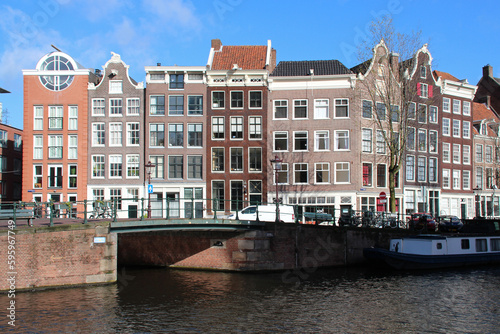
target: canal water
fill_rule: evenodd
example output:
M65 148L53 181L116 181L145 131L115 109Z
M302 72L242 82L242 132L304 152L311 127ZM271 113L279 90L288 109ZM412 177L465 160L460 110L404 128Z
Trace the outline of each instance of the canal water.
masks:
M403 272L362 268L348 268L263 274L251 274L149 269L121 268L118 283L111 285L16 293L16 327L12 328L4 315L0 325L0 331L51 333L59 332L104 333L172 332L179 333L372 333L500 333L500 267L438 271ZM5 315L9 302L8 295L0 295L0 304Z

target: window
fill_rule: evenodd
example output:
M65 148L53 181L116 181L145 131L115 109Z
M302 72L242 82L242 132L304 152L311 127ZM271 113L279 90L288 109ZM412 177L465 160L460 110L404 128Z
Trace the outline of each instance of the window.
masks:
M23 150L22 149L22 136L20 134L16 134L15 132L14 137L14 150L19 151Z
M127 115L139 115L140 113L140 99L138 98L128 98L127 101Z
M461 151L461 145L459 144L453 144L453 163L456 164L460 164L461 162L461 154L460 149Z
M274 151L288 151L288 132L274 132Z
M178 115L183 115L184 113L184 96L174 95L170 95L169 98L169 115L173 116ZM164 100L163 103L163 107L162 105L163 110L161 112L163 113L158 113L156 114L163 115L164 115Z
M437 158L429 158L429 182L437 182Z
M164 147L165 143L165 133L164 124L156 124L152 123L154 124L150 124L150 144L149 142L150 147Z
M400 117L399 106L395 105L391 105L391 121L394 122L398 122L400 121Z
M171 179L183 179L183 156L170 156L168 157L169 161L169 165L168 178Z
M377 111L377 118L382 121L385 120L386 116L386 108L385 104L381 103L377 103L376 105Z
M486 188L488 189L492 189L493 184L494 186L493 173L493 169L491 168L486 168L486 179L485 177L486 183Z
M418 129L418 139L417 137L418 145L418 150L419 152L423 152L427 151L427 131L424 129Z
M34 181L33 188L38 189L42 188L43 184L43 166L41 165L34 165L34 171L33 173L34 177Z
M240 210L244 206L243 203L243 182L241 181L230 181L231 193L231 209L232 211L236 211Z
M434 106L430 106L429 109L429 122L432 123L437 123L438 121L438 107Z
M221 109L225 108L225 92L221 91L213 91L212 94L212 108L215 109Z
M487 252L487 239L476 239L476 252Z
M163 179L164 177L164 156L159 156L153 155L149 157L149 161L155 166L150 169L151 173L151 178L156 179Z
M237 116L239 117L232 117L230 118L231 126L231 139L243 139L243 117Z
M443 108L442 106L443 112L451 113L450 112L450 102L451 104L450 98L443 97Z
M0 147L2 147L6 148L7 146L8 140L8 136L7 131L1 130L0 131Z
M202 132L203 125L201 124L188 124L188 147L202 147L203 145L203 130Z
M454 118L453 123L453 137L460 137L461 133L460 124L460 120L455 120Z
M243 92L241 91L232 91L231 93L230 91L231 97L231 107L232 109L237 108L243 108Z
M183 147L184 132L183 128L184 124L170 124L168 125L169 137L169 147Z
M470 163L470 146L468 145L464 145L463 148L463 156L462 160L463 164L465 164L469 165Z
M317 119L328 119L329 117L329 100L327 99L316 99L318 100L314 100L314 118Z
M203 168L202 161L202 156L188 156L188 167L187 165L188 171L188 179L202 179L202 172Z
M261 172L262 170L262 148L260 147L253 147L249 148L249 171L252 172Z
M105 99L100 98L98 99L92 99L92 116L105 116Z
M59 130L63 128L63 107L61 106L49 106L49 129L55 130Z
M133 154L135 155L128 155L126 156L127 160L127 178L139 178L139 170L140 164L139 159L139 155Z
M203 115L203 96L188 96L188 115Z
M212 148L212 171L224 171L224 148Z
M252 108L262 108L262 91L250 91L249 94L249 103L250 103L249 107Z
M466 116L470 116L471 114L471 103L467 101L463 101L463 115Z
M109 146L122 146L122 123L110 123L109 126L109 131L110 135Z
M470 188L470 171L468 170L463 170L463 180L462 178L463 185L463 189L465 190L469 190Z
M317 151L327 151L331 148L329 146L330 141L329 140L329 131L315 131L315 145L314 150Z
M476 162L482 162L483 160L483 145L479 144L476 144Z
M110 116L120 116L123 114L122 111L122 98L118 99L114 98L116 99L110 99Z
M385 188L387 185L387 181L386 183L387 177L387 166L384 164L377 164L377 187Z
M105 156L103 155L93 155L92 158L92 178L104 178L105 176Z
M48 187L51 188L60 188L62 187L63 175L62 170L63 170L61 166L49 166L48 181Z
M450 161L450 143L443 143L443 150L442 154L443 162L445 163L449 163Z
M44 113L43 106L34 106L34 117L33 130L43 130L43 121Z
M485 162L488 163L492 163L493 161L493 147L490 145L486 145L485 150Z
M372 118L372 102L367 100L363 100L362 105L362 117L365 118Z
M262 139L262 117L260 116L250 116L249 119L249 139Z
M68 109L68 130L78 130L78 107L76 106L69 106Z
M350 166L349 162L336 162L335 165L335 183L350 183Z
M460 189L460 170L453 170L452 177L453 175L453 189Z
M329 163L316 163L315 166L315 183L318 184L326 184L330 182L330 167Z
M122 86L122 81L120 80L110 80L109 83L109 93L112 94L121 94L123 93Z
M347 99L336 99L335 102L335 117L338 118L348 118L349 116L349 100Z
M418 122L423 124L427 123L427 105L423 104L419 104L418 107Z
M140 142L140 123L134 123L136 122L132 123L127 123L127 146L138 146Z
M212 139L224 139L225 135L224 134L224 117L213 117L212 120Z
M109 191L110 197L110 201L116 203L116 208L117 210L121 210L122 206L122 202L121 200L122 198L121 193L121 189L110 189Z
M450 170L448 169L443 169L443 188L448 189L450 189Z
M78 136L76 135L69 135L68 138L68 159L78 159Z
M172 89L184 89L184 74L171 74L169 75L170 79L170 83L169 88Z
M281 164L281 168L278 172L277 181L278 179L278 184L287 184L289 183L288 178L288 165L287 163L283 163ZM273 184L276 184L276 178L273 178Z
M442 128L442 132L443 136L450 136L450 119L446 118L442 118L442 124L443 122Z
M63 155L63 139L62 135L49 135L48 138L48 158L51 159L62 159Z
M426 180L426 158L424 157L418 157L418 168L417 173L418 179L416 179L420 182L422 182Z
M308 132L294 132L294 151L307 151L308 149Z
M427 98L429 95L429 90L428 85L424 83L420 83L420 97L425 98Z
M109 169L110 173L109 177L112 178L121 178L122 176L122 156L120 155L110 155L109 158Z
M426 68L425 66L421 66L420 69L420 78L425 79L426 77Z
M307 184L308 182L308 164L306 163L294 163L294 184Z
M308 109L307 111L308 100L304 100L306 99L302 100L294 100L294 119L307 119L308 117Z
M243 148L236 148L232 147L231 149L230 147L230 158L231 172L235 172L235 171L239 172L243 171Z
M33 136L33 159L43 159L43 136L35 135L37 136Z
M362 152L365 153L372 153L372 129L362 129Z
M437 144L438 146L438 132L433 130L429 130L429 153L438 153Z
M414 120L416 117L416 103L414 102L410 102L408 106L408 119L410 119Z
M258 180L249 180L249 192L250 202L251 204L260 203L262 202L262 181Z
M286 100L275 100L274 103L274 119L287 119L288 117L288 101Z
M213 209L216 210L224 210L225 208L225 203L224 198L225 200L224 187L224 181L212 181L212 196L213 202L212 200Z
M337 130L334 132L335 136L335 150L339 151L342 150L349 150L349 131L347 130Z
M414 181L415 179L415 157L413 156L408 155L406 158L406 180L409 181Z
M377 154L386 154L386 143L384 138L384 134L383 130L377 130L376 133L376 139L377 141L376 146L376 150Z
M453 113L456 114L460 114L461 112L461 101L459 100L454 99L453 102Z
M188 80L193 81L199 80L197 81L203 80L203 74L201 73L189 73L188 76Z
M373 185L372 182L372 164L370 163L363 163L362 168L363 176L362 174L363 182L363 186L370 187L374 186Z
M470 122L466 121L463 121L462 126L462 134L463 138L470 138Z
M484 188L483 179L483 168L481 167L476 167L476 186L482 189Z

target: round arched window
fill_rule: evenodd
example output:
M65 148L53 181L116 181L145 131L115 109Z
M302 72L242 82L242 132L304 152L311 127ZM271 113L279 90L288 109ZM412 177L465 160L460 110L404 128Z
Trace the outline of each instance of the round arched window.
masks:
M74 76L69 73L56 73L52 74L45 74L40 76L40 80L43 85L49 90L58 91L63 90L69 86L72 82ZM67 58L61 55L55 54L57 55L52 55L46 58L39 68L40 71L48 72L52 71L57 72L72 71L74 70L73 63Z

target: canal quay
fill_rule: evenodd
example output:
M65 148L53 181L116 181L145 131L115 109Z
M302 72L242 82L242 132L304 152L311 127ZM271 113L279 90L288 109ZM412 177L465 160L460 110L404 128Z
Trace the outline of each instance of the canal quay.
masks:
M102 220L54 219L34 219L32 227L27 220L17 220L15 227L12 221L0 221L0 239L10 253L10 261L3 261L0 265L0 290L9 291L9 273L15 273L16 290L109 283L117 282L117 268L125 266L159 267L240 272L260 272L294 270L308 270L326 267L359 265L364 262L362 251L365 247L388 245L390 237L409 231L396 229L371 229L313 225L269 223L216 219L155 219L110 221Z

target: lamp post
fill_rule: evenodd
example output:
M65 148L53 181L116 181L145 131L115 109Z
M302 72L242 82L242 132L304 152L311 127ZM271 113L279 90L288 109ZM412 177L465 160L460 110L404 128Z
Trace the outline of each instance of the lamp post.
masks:
M279 181L278 172L281 171L283 161L281 158L280 160L278 156L275 156L275 158L270 160L273 166L273 168L275 172L276 195L276 217L275 222L279 224L280 218L279 211L279 190L278 185Z
M480 217L480 195L479 195L481 190L482 190L479 186L475 186L477 187L473 188L473 191L475 195L475 205L476 213L475 217L478 218Z
M147 168L147 171L146 171L148 178L148 203L147 214L147 218L151 218L151 202L150 197L151 193L149 191L149 187L151 179L151 168L156 166L156 165L151 163L151 161L147 161L149 162L145 165L145 168Z

